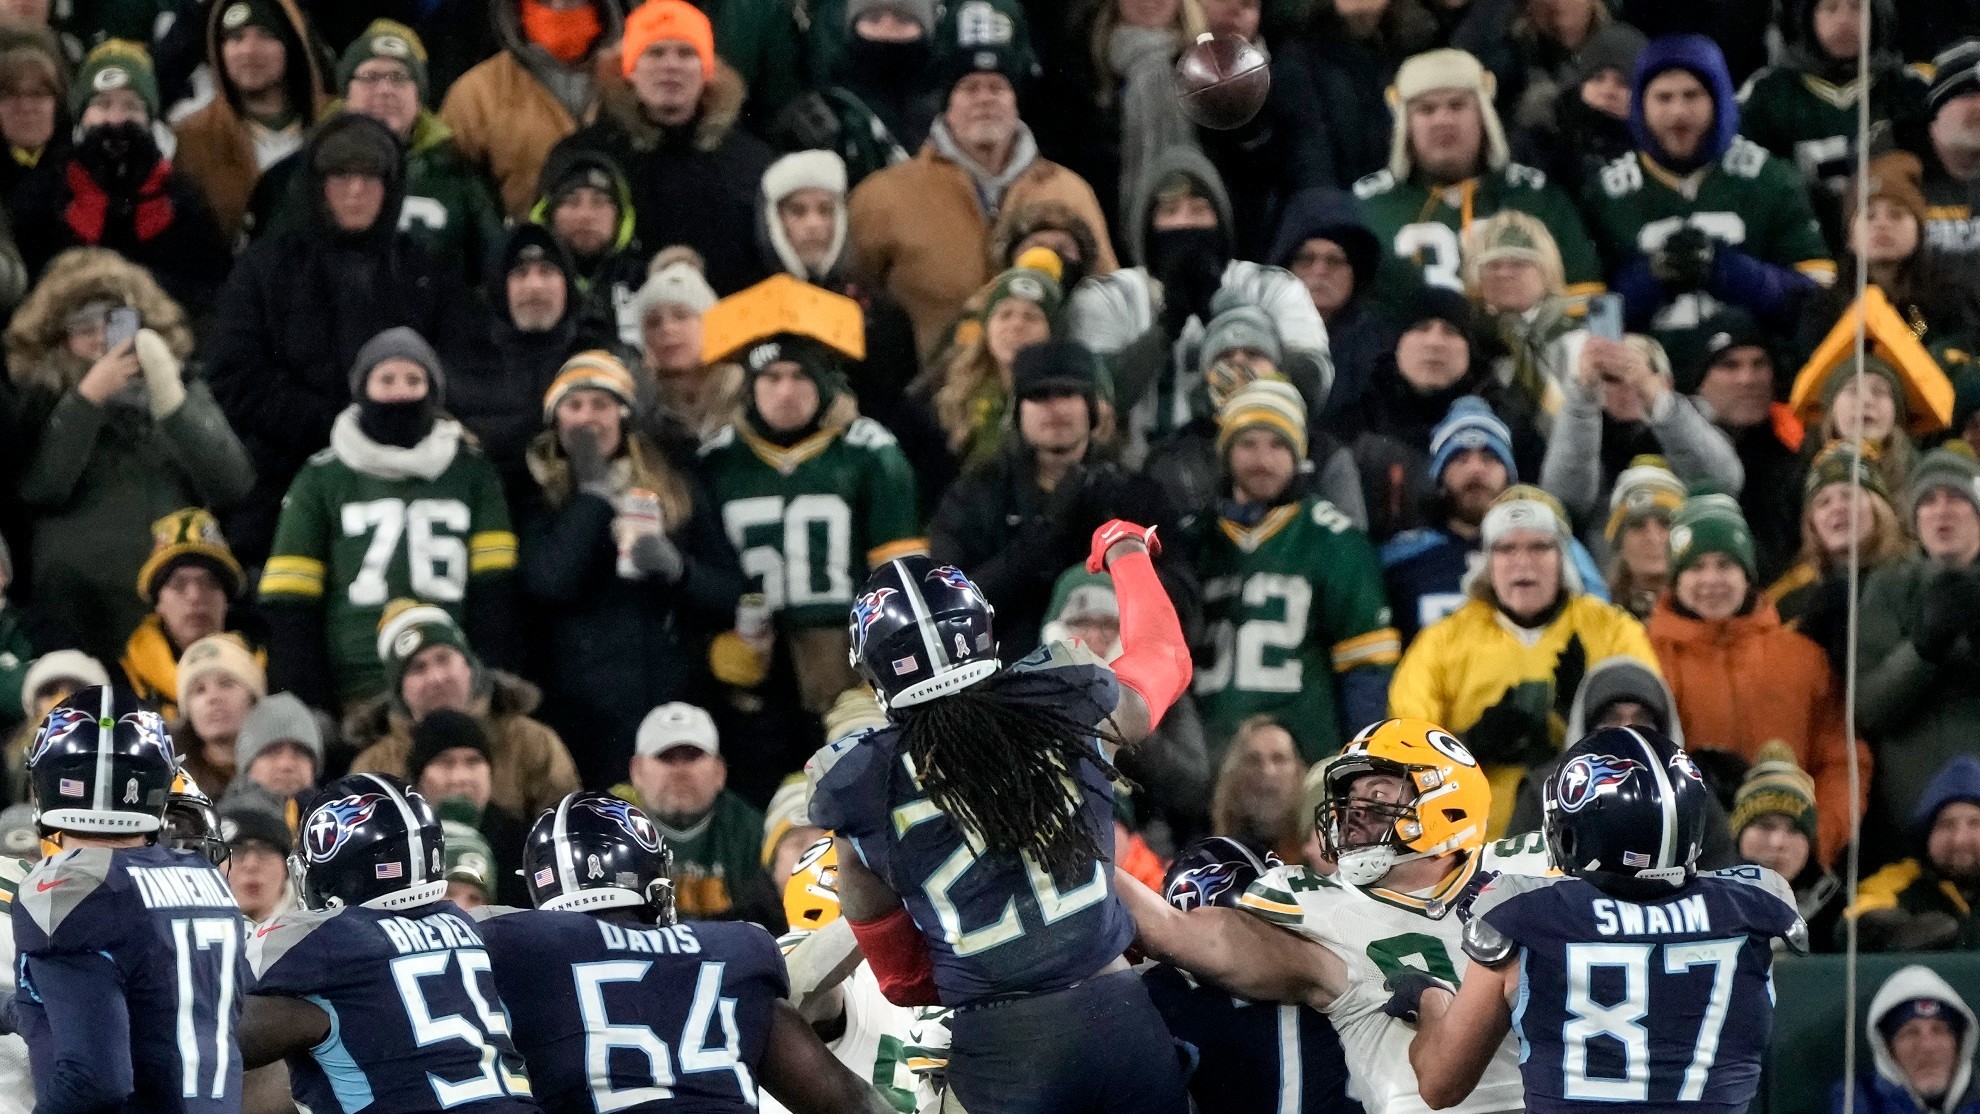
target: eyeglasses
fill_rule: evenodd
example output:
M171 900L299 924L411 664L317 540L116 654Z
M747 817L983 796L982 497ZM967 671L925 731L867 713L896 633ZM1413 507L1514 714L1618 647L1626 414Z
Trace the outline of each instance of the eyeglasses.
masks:
M394 70L354 74L350 80L350 85L369 87L383 85L396 89L414 84L412 77L403 71L394 69Z

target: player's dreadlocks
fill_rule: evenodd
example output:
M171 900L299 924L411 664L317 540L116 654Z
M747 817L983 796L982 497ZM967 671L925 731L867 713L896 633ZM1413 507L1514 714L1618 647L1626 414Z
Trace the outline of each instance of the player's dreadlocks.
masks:
M1080 702L1036 699L1016 700L1003 695L1015 676L1007 670L959 692L896 710L895 715L903 746L932 801L978 839L990 853L1015 857L1028 853L1061 887L1078 884L1104 856L1082 817L1079 764L1090 762L1103 777L1114 780L1119 774L1092 743L1093 736L1106 732L1076 721L1061 709ZM1034 674L1019 680L1033 697L1045 679ZM1051 680L1071 694L1077 690L1066 682Z

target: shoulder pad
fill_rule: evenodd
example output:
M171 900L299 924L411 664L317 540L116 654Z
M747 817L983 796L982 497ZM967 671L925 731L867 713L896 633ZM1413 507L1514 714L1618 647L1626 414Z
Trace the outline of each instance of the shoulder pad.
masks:
M818 824L831 830L850 829L842 834L853 835L862 830L860 813L883 805L885 779L873 777L877 767L884 767L888 757L882 753L881 731L868 731L822 746L806 763L805 770L809 816Z
M1416 528L1396 535L1383 545L1380 551L1380 558L1385 568L1405 562L1436 548L1442 541L1442 533L1430 528Z
M1081 640L1053 640L1043 645L1012 666L1014 670L1032 671L1071 666L1105 666L1106 662Z
M526 911L515 907L499 905L485 905L467 911L469 916L478 923L485 922L495 918Z
M1476 923L1496 908L1523 894L1542 890L1567 880L1566 876L1541 877L1530 875L1503 873L1495 877L1473 900L1471 907L1471 922Z
M18 901L42 932L52 939L61 924L79 904L104 884L110 871L114 851L108 848L87 847L72 849L38 864L21 883Z
M876 448L898 444L894 435L881 424L869 418L863 416L854 419L844 432L843 439L848 445L861 448Z
M297 910L282 914L268 924L255 929L248 943L247 956L252 970L257 978L262 977L286 954L324 924L344 911L340 909L319 911Z
M1475 917L1463 926L1461 941L1466 955L1473 961L1492 968L1500 967L1512 957L1518 946L1514 942L1482 918Z
M1259 877L1238 900L1237 907L1283 927L1295 927L1303 923L1306 915L1298 897L1299 893L1331 888L1335 885L1330 879L1300 866L1281 865Z
M704 456L727 446L735 440L735 430L733 425L725 425L709 436L699 448L698 454Z
M1395 185L1395 179L1389 170L1383 169L1365 176L1354 183L1352 190L1356 197L1364 200L1393 189Z
M1809 949L1809 937L1807 925L1802 917L1791 885L1777 873L1768 868L1752 864L1741 865L1710 871L1701 871L1699 876L1740 883L1762 891L1782 904L1785 913L1792 917L1792 923L1779 935L1796 954L1806 954Z

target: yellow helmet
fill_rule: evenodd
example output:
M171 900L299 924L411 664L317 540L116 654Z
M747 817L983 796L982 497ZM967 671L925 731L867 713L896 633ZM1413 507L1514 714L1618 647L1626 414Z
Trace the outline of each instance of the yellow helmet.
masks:
M837 889L837 859L832 837L828 836L813 843L800 857L784 889L784 906L790 930L808 932L822 929L840 917L841 907Z
M1374 885L1397 863L1455 852L1475 855L1484 845L1491 798L1490 785L1475 759L1455 736L1424 720L1392 719L1365 728L1327 766L1315 823L1324 854L1339 865L1341 881L1358 886ZM1354 781L1369 774L1400 777L1407 788L1400 800L1382 801L1349 796ZM1376 839L1350 840L1349 822L1371 817L1389 821Z

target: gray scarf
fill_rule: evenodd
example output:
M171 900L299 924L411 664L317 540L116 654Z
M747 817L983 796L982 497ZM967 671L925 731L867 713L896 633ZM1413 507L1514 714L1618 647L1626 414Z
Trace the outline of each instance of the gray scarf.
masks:
M974 161L955 141L943 120L938 118L932 125L929 137L939 154L964 169L971 179L980 208L988 225L997 221L1006 191L1038 158L1036 143L1028 127L1020 121L1009 163L1001 174L994 175Z

